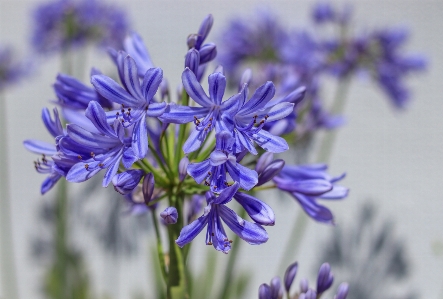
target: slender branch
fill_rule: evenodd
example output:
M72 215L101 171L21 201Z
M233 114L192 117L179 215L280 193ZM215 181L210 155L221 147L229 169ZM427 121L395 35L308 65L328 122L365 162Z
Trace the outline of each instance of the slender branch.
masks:
M152 210L152 218L155 230L156 237L157 241L157 253L160 265L162 275L165 283L167 284L168 282L168 275L166 271L166 266L164 253L162 244L161 237L157 220L155 212L155 210Z

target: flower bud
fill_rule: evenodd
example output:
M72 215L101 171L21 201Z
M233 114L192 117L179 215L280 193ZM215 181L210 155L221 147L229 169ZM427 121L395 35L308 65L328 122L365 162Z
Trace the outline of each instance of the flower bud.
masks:
M190 34L187 39L188 50L189 49L190 49L194 48L197 40L198 36L197 34Z
M308 291L309 283L308 285L308 280L306 278L302 278L304 279L301 279L300 284L300 292L302 293L306 293Z
M213 43L209 43L202 46L199 51L200 57L200 64L203 64L211 61L216 57L217 53L217 49L215 44Z
M298 268L298 263L296 262L294 262L287 268L284 277L284 283L286 291L287 292L289 292L291 286L295 278Z
M200 64L200 56L199 51L195 50L197 49L191 48L187 53L185 57L185 69L186 67L189 68L196 76L198 72L198 68Z
M259 186L269 181L279 174L281 170L284 166L285 164L284 160L280 159L278 159L273 161L265 168L261 174L259 174L258 182L256 186Z
M166 224L175 224L177 221L178 217L178 213L175 207L169 207L164 210L164 211L160 213L161 218L163 219Z
M202 45L203 41L205 40L211 29L214 21L212 14L208 14L210 15L207 15L201 24L198 32L198 36L197 40L195 44L195 47L199 50Z
M271 298L274 299L281 299L283 296L283 290L281 285L281 281L279 277L274 277L271 281Z
M123 195L128 194L133 191L140 181L140 180L144 173L143 170L136 169L132 169L121 173L117 174L112 178L112 182L116 191Z
M182 181L184 180L187 174L187 169L189 162L189 160L187 156L186 156L180 160L179 165L179 180Z
M317 295L317 294L314 290L310 289L305 293L305 299L316 299Z
M154 191L155 184L154 175L151 173L149 173L144 176L143 186L142 184L142 189L144 200L144 201L147 205L151 201Z
M248 68L243 72L241 80L239 86L238 91L240 92L243 88L245 84L249 85L250 82L252 77L252 73L251 69Z
M272 299L271 294L271 287L266 284L262 284L259 288L259 299Z
M320 294L330 288L333 282L333 276L331 272L331 268L329 264L327 263L323 263L320 268L317 279L317 293Z
M262 174L261 173L273 160L273 153L269 152L265 152L265 153L261 155L257 161L257 163L255 169L258 174Z
M337 293L337 294L334 299L346 299L346 298L348 294L349 289L349 285L346 283L341 283L338 288Z

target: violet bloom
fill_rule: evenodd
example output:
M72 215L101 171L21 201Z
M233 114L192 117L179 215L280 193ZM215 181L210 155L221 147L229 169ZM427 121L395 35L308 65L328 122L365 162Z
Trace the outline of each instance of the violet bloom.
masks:
M166 107L166 102L156 103L154 97L162 80L163 73L160 68L151 68L145 73L141 86L138 77L138 69L134 60L128 55L125 56L121 51L121 58L122 62L118 70L122 73L121 79L124 89L119 84L109 77L102 75L96 75L92 76L91 81L99 94L110 101L123 105L120 111L107 113L109 117L113 116L121 122L124 127L134 125L132 133L132 148L135 154L139 159L143 159L146 155L148 151L148 129L146 123L146 117L157 117L163 114Z
M186 68L182 75L183 86L190 97L202 107L194 107L177 105L172 103L168 105L168 109L159 119L164 122L169 123L176 123L183 124L193 121L195 126L187 140L183 146L183 150L186 154L194 151L198 149L211 131L215 128L216 134L225 131L231 132L233 129L233 123L232 119L238 108L240 94L235 95L223 102L222 101L226 86L226 77L221 73L213 73L208 77L209 87L209 97L207 96L195 75L189 68Z
M164 223L168 225L171 224L175 224L177 221L178 217L178 213L176 208L174 207L167 207L164 211L160 213L161 218L163 219Z
M206 193L207 206L204 210L204 214L196 220L182 228L180 235L175 242L181 247L192 241L207 225L206 242L207 245L213 245L216 250L226 253L231 249L231 242L228 238L221 220L236 234L242 239L250 244L255 245L262 244L268 240L268 234L260 224L249 222L241 218L232 210L224 205L230 202L239 189L239 183L234 183L233 185L223 190L218 196L210 191Z
M48 53L61 50L65 50L75 46L82 46L89 41L95 42L104 46L120 46L127 31L128 24L124 11L98 0L82 0L78 1L70 0L56 0L39 5L34 12L34 20L32 40L33 46L37 52L44 53Z
M9 47L4 47L0 45L0 92L4 90L7 86L16 82L30 71L23 65L14 61L13 49Z
M316 199L335 200L345 198L348 194L348 189L335 183L344 178L345 174L335 178L331 178L326 172L327 166L324 164L316 165L292 166L284 166L278 175L273 179L279 189L289 192L299 203L308 215L317 221L326 223L333 224L333 216L330 210L324 206L318 204Z
M228 172L230 176L234 181L239 183L240 187L246 190L249 190L257 184L258 180L257 172L239 164L236 157L233 152L233 147L235 140L229 132L222 132L216 135L216 145L215 149L211 154L209 158L199 163L190 163L187 168L188 174L194 178L197 183L205 182L214 192L223 190L228 184L226 174Z
M74 124L67 125L67 131L68 137L81 146L80 148L69 148L71 152L81 151L90 153L90 157L79 156L80 161L71 168L67 174L66 179L71 182L82 182L89 179L103 169L107 169L103 181L103 187L107 187L118 170L121 160L126 169L131 167L133 163L139 159L135 154L132 148L132 140L131 136L126 136L125 129L120 121L116 119L112 127L107 122L106 115L102 107L96 101L91 101L85 113L88 118L96 127L100 134L90 132ZM65 150L61 149L62 153Z
M51 157L57 153L57 148L55 144L37 140L25 140L23 143L25 148L34 153L42 155L41 161L39 160L35 161L34 165L37 172L49 175L42 184L41 189L41 194L44 194L52 188L64 174L59 168L57 168ZM57 109L53 109L54 116L54 120L52 119L48 109L44 108L42 111L42 119L46 128L55 139L59 138L65 135L59 116Z

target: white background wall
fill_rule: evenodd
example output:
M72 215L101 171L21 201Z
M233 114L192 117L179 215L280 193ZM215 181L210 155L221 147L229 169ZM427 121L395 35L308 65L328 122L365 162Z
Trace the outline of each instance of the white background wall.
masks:
M409 81L414 94L412 106L404 112L395 111L388 103L386 98L369 83L357 82L352 86L346 111L348 125L340 130L331 165L331 172L336 174L346 171L348 175L343 184L351 188L351 195L344 201L330 204L339 225L351 225L363 200L367 198L375 199L381 214L395 218L397 235L404 239L413 263L412 286L420 291L421 298L443 298L443 256L435 255L431 246L437 242L443 243L442 221L443 209L443 133L443 105L441 81L443 77L443 1L396 0L374 1L354 1L356 27L371 28L401 24L410 27L412 34L408 49L425 53L429 59L428 73ZM28 138L50 140L41 123L40 110L54 97L51 86L59 69L59 57L54 56L39 67L35 76L8 90L7 97L8 138L0 141L1 146L9 146L10 191L12 203L13 235L21 298L38 298L39 270L30 258L29 238L39 233L34 224L37 204L46 199L38 194L43 177L34 172L32 162L36 157L23 148L22 141ZM195 32L204 16L208 13L214 14L215 23L209 40L214 41L226 20L235 14L249 14L260 3L266 3L282 16L283 22L292 25L304 25L308 23L310 1L141 1L130 0L118 2L128 10L134 29L142 35L156 65L162 67L173 88L179 83L186 48L185 43L187 34ZM286 234L293 221L286 216L288 209L293 209L295 217L300 208L289 200L280 205L275 198L271 204L275 209L277 225L268 229L271 241L259 247L243 246L241 264L253 270L254 276L249 298L254 298L259 284L270 280L276 272L278 257L284 247ZM0 0L0 42L15 45L20 56L26 52L30 26L30 10L40 1L28 0ZM122 286L117 296L112 289L113 298L127 298L131 291L141 289L149 293L151 280L145 275L148 265L134 260L123 260L115 269L119 274ZM301 265L300 271L309 276L323 246L332 228L311 222L305 244L297 258ZM102 291L107 278L101 269L105 262L101 252L94 247L89 249L87 265L95 275L95 281ZM110 69L110 64L96 53L89 57L89 65ZM203 247L196 254L204 254L203 238L198 238L192 248ZM7 174L0 170L2 179Z

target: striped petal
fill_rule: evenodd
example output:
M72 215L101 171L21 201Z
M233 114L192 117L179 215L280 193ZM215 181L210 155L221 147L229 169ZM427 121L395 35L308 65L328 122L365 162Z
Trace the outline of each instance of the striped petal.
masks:
M207 96L196 77L194 73L188 68L187 68L183 71L182 76L182 80L183 86L188 94L195 102L204 107L211 107L213 104L209 97Z
M127 107L139 107L145 103L136 98L132 96L123 88L116 82L110 78L106 76L102 75L95 75L91 77L91 82L94 86L96 90L100 95L109 100L116 103L124 105Z

